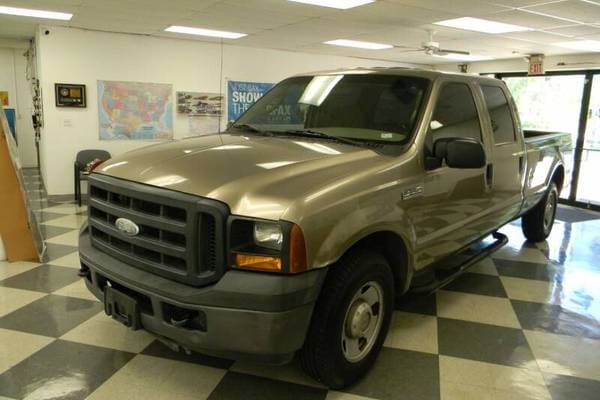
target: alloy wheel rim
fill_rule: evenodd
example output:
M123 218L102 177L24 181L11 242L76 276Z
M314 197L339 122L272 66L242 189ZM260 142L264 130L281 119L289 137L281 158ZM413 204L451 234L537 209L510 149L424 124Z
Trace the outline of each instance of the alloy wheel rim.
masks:
M383 305L383 291L380 285L374 281L369 281L360 287L354 295L346 312L342 331L341 340L342 351L347 361L354 363L358 362L365 358L372 348L377 338L382 325L384 308Z
M555 210L556 206L556 197L554 192L550 192L545 206L544 213L544 228L547 233L552 224L554 219Z

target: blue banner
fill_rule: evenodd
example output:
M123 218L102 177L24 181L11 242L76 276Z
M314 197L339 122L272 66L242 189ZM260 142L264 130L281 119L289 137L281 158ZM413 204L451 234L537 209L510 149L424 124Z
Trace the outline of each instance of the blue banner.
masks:
M246 82L242 81L228 81L228 95L227 97L228 121L235 121L253 104L269 90L273 87L273 83Z

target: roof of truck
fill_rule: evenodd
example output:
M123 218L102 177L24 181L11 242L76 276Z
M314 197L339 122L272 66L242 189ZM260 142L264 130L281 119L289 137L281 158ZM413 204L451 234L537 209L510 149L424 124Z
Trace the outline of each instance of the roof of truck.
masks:
M478 80L484 80L491 79L495 80L495 78L491 77L482 76L474 74L460 73L456 73L418 68L402 67L376 67L368 68L360 67L358 68L343 68L332 70L326 70L297 74L296 76L332 75L337 75L342 74L346 75L355 74L370 74L416 76L426 78L433 80L441 76L454 76L462 78L472 78Z

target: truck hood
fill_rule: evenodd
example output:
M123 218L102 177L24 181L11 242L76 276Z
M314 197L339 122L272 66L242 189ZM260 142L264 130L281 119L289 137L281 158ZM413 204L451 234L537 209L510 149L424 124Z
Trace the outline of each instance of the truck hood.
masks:
M280 219L292 202L299 201L342 177L361 170L380 156L372 150L331 141L300 137L268 137L255 135L215 134L150 146L120 155L102 164L94 172L119 178L218 200L227 204L233 214L272 219Z

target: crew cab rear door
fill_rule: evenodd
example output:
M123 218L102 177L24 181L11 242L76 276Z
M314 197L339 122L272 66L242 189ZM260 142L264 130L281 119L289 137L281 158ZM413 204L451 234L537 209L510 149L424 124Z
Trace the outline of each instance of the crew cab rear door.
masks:
M487 182L492 191L492 213L498 227L513 219L518 214L521 207L523 196L522 192L526 159L523 136L520 132L514 104L506 86L501 82L486 80L479 84L480 89L486 108L482 119L486 127L484 131L489 133L491 146L486 173Z

